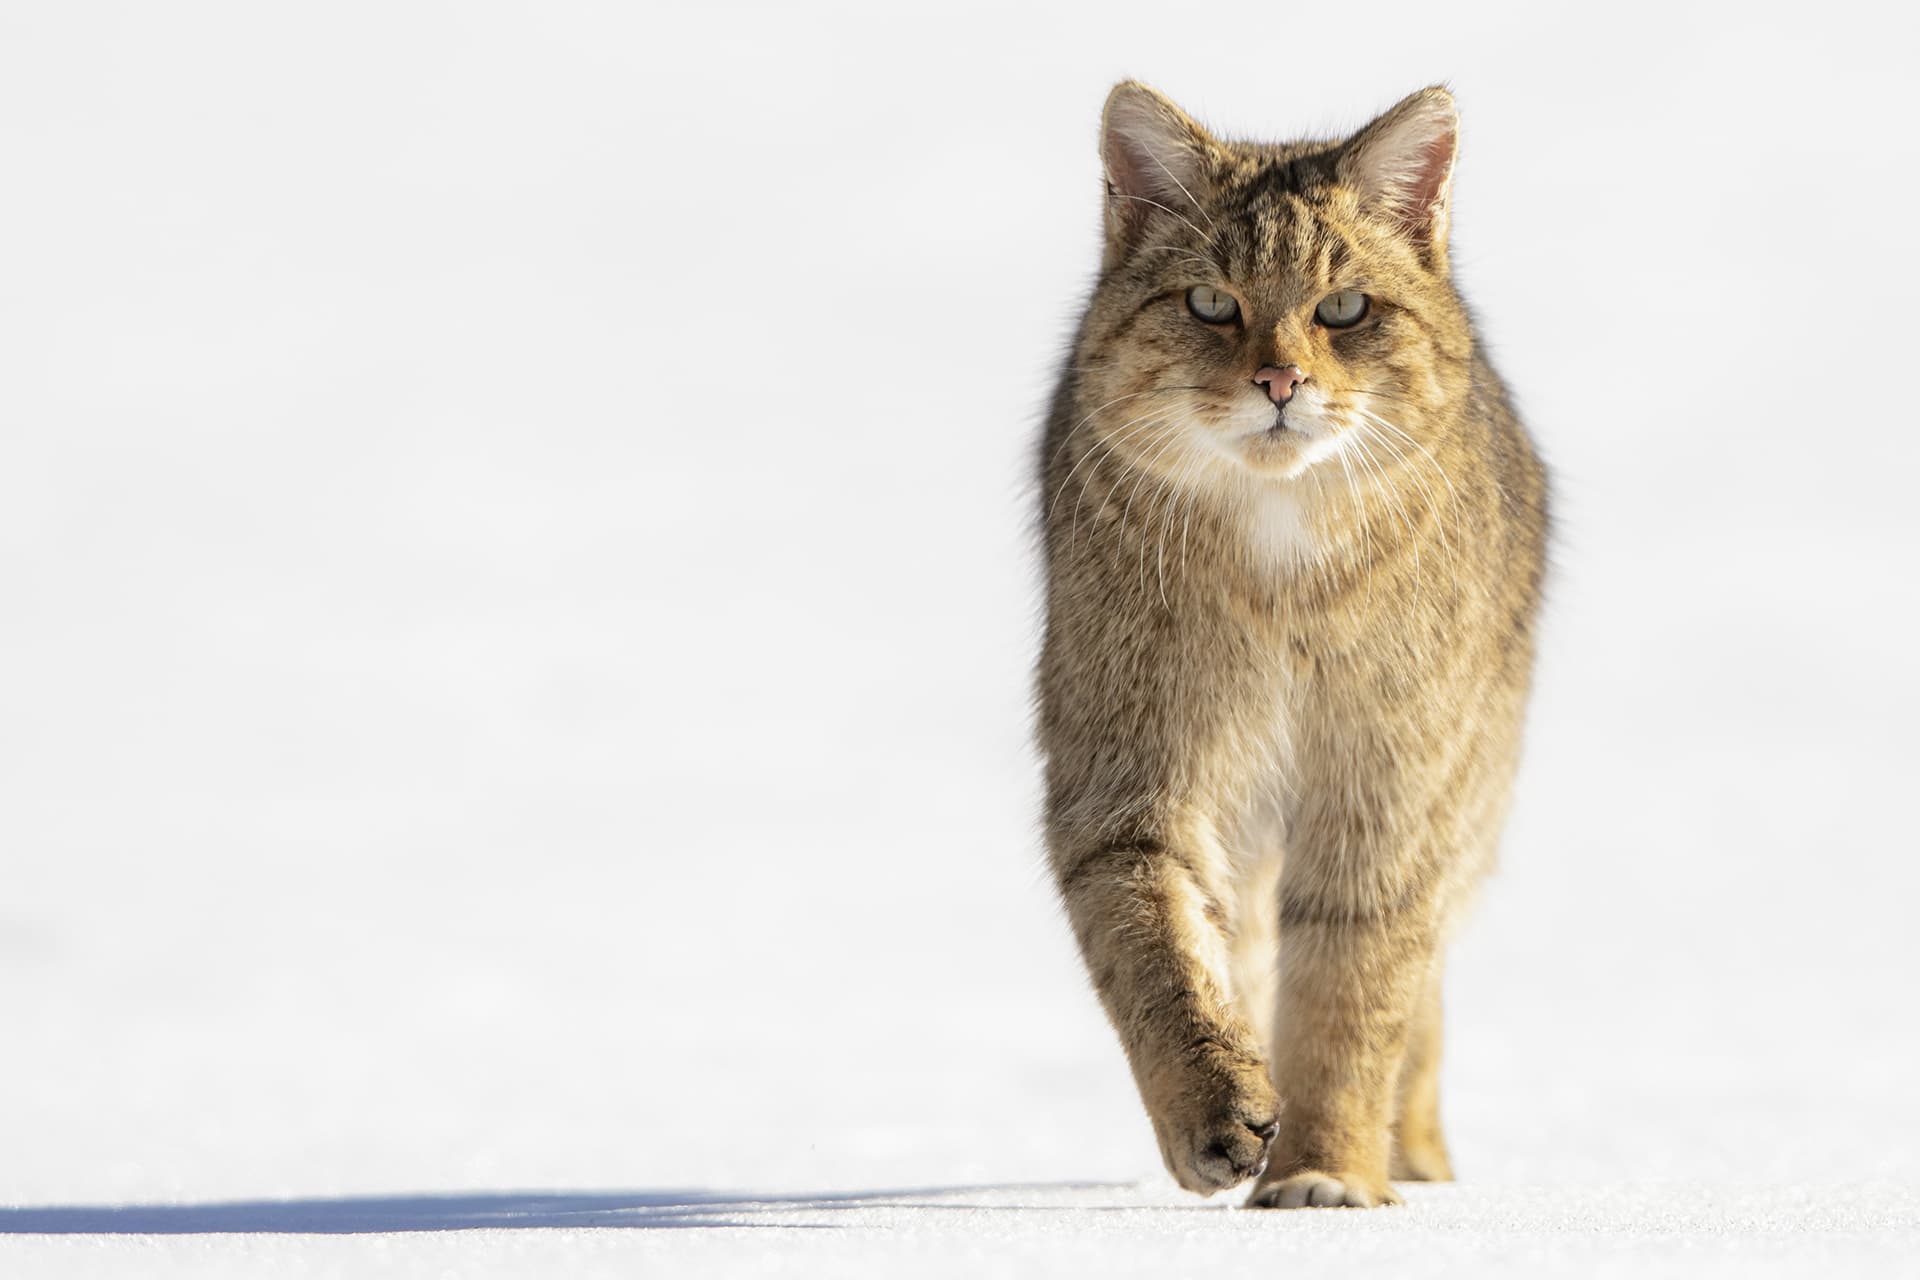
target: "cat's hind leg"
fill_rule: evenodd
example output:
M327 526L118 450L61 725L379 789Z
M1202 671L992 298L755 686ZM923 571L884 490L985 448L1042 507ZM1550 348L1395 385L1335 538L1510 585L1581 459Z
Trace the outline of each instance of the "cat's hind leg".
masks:
M1409 1028L1408 1043L1399 1078L1390 1175L1396 1181L1451 1181L1453 1174L1439 1114L1439 1069L1442 1045L1441 975L1437 964Z

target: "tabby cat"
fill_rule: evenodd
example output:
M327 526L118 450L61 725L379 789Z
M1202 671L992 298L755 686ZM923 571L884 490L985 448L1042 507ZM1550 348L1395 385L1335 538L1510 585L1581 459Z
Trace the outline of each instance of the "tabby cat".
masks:
M1452 1172L1438 1112L1442 950L1475 885L1492 864L1514 773L1529 680L1547 529L1545 472L1476 336L1448 269L1449 192L1457 148L1457 111L1445 89L1420 90L1348 139L1271 145L1218 139L1149 87L1131 81L1115 87L1104 108L1105 244L1102 267L1054 398L1040 458L1047 621L1037 680L1050 862L1092 980L1123 1044L1169 1171L1183 1188L1208 1194L1256 1177L1252 1206L1375 1206L1399 1202L1390 1180L1448 1179Z

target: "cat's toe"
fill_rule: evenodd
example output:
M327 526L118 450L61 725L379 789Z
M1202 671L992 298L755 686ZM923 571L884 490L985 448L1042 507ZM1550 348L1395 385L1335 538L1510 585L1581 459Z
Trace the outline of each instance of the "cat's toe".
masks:
M1281 1103L1267 1077L1267 1068L1258 1055L1215 1052L1200 1059L1200 1070L1173 1078L1161 1104L1151 1110L1169 1173L1187 1190L1206 1197L1261 1175L1267 1168L1267 1148L1281 1127Z
M1247 1200L1248 1208L1275 1208L1340 1207L1369 1208L1403 1203L1400 1198L1385 1182L1369 1187L1358 1178L1344 1178L1325 1173L1309 1171L1258 1187Z
M1268 1147L1277 1131L1277 1100L1262 1076L1252 1077L1246 1086L1195 1100L1184 1117L1165 1127L1167 1165L1182 1188L1201 1194L1212 1194L1258 1176L1266 1169Z
M1278 1126L1274 1121L1257 1119L1251 1123L1230 1115L1218 1118L1189 1135L1187 1154L1170 1161L1176 1179L1185 1189L1202 1194L1210 1194L1239 1184L1264 1172L1267 1162L1267 1148Z

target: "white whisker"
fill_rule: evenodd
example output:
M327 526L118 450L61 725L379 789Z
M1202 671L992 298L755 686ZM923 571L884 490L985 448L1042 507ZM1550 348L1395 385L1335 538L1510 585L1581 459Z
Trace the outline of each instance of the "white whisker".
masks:
M1187 187L1159 157L1153 150L1142 143L1143 149L1175 184L1212 228L1212 239L1217 239L1218 229L1210 215Z
M1133 200L1151 205L1168 213L1183 223L1204 239L1208 245L1215 244L1216 235L1210 235L1181 214L1167 206L1156 201L1144 197L1116 191L1115 194L1124 199Z

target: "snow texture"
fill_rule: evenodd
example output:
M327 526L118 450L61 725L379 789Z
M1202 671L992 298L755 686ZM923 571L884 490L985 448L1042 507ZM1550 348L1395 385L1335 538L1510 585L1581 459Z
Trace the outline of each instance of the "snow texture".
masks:
M0 1276L1213 1275L1236 1263L1291 1274L1888 1276L1920 1267L1917 736L1912 316L1909 16L1692 6L1043 7L342 4L15 5L0 25L0 599L0 1009ZM1168 1183L1119 1051L1088 991L1041 865L1026 692L1037 619L1025 471L1054 360L1097 256L1099 103L1121 75L1144 77L1223 130L1269 135L1350 129L1416 86L1450 80L1464 117L1453 226L1456 269L1558 475L1560 531L1534 720L1503 863L1451 959L1445 1107L1462 1182L1410 1189L1404 1209L1252 1214Z

